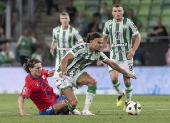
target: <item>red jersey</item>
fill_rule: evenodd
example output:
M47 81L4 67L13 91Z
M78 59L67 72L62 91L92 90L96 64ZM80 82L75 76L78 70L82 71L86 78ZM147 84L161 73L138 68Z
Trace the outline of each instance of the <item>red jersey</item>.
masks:
M48 76L48 70L42 69L41 75L39 79L35 78L30 74L27 75L25 79L25 84L22 91L20 95L21 96L25 98L30 98L39 110L39 111L43 111L43 110L48 108L49 107L54 104L57 99L57 97L53 90L53 88L49 86L47 78Z

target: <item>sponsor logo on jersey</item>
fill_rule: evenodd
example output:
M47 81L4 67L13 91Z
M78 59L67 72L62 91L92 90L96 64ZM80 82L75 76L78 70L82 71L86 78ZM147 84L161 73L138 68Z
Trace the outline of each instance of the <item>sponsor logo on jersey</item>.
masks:
M123 25L123 29L127 29L127 25Z
M124 47L128 45L127 43L122 43L118 44L112 44L112 47Z
M27 95L29 89L26 87L24 87L22 93L23 95Z

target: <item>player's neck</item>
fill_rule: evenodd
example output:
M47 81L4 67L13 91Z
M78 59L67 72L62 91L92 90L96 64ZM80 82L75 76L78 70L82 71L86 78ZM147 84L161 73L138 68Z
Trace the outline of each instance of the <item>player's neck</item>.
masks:
M119 18L121 19L114 19L116 23L117 23L121 22L123 18Z
M70 25L62 25L62 29L65 30L67 30L69 26Z

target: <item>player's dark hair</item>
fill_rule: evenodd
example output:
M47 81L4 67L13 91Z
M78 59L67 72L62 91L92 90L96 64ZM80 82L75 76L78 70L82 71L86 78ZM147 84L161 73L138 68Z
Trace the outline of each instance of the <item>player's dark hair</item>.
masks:
M30 72L29 68L33 68L36 63L42 63L37 59L26 59L26 61L23 65L23 69L28 73L30 73Z
M96 38L102 38L102 36L98 33L96 32L92 32L94 33L88 33L86 37L86 40L84 40L88 43L90 43L90 41L95 39Z
M122 8L124 7L120 4L114 4L113 7L122 7Z

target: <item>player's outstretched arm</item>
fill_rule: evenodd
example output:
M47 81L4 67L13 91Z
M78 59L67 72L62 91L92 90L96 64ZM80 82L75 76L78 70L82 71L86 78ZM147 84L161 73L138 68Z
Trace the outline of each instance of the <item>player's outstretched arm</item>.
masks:
M18 99L18 104L21 116L22 115L29 115L31 114L26 114L24 108L24 98L21 96L19 96Z
M112 68L123 74L124 74L131 78L136 79L137 79L136 76L135 76L131 74L130 74L123 69L116 63L112 61L109 59L108 59L104 62L107 64Z
M50 71L48 73L48 77L50 77L54 75L55 70Z
M64 77L62 76L67 74L66 68L69 60L75 59L74 58L74 56L70 53L69 53L62 59L61 63L60 68L61 66L61 73L59 75L60 77Z

